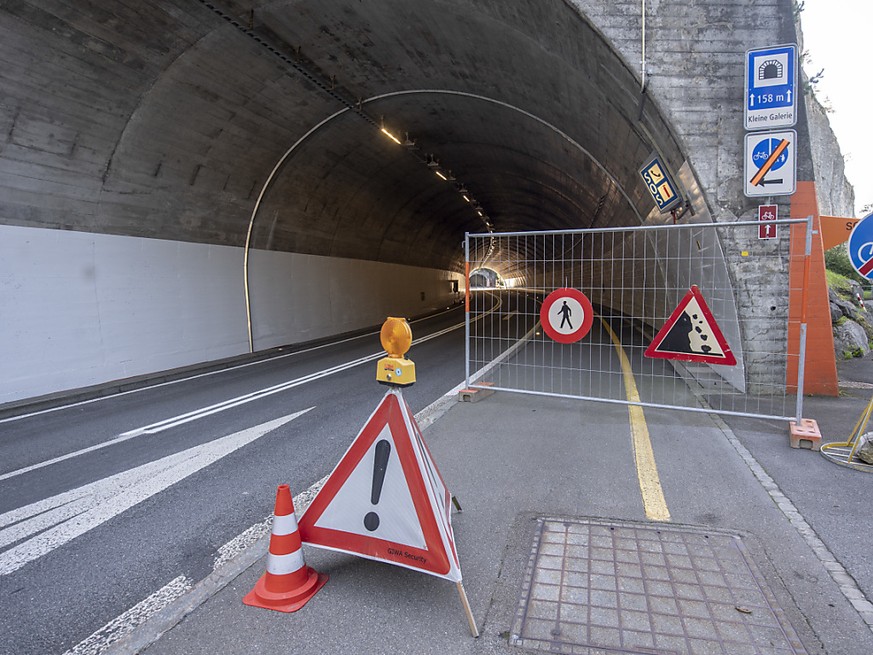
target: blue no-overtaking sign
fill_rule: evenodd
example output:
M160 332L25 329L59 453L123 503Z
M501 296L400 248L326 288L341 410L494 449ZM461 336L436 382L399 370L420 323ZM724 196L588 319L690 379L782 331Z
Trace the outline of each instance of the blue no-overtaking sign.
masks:
M797 49L795 44L789 44L748 51L746 57L745 86L745 125L747 130L770 129L780 127L789 127L796 124L797 116L796 105Z

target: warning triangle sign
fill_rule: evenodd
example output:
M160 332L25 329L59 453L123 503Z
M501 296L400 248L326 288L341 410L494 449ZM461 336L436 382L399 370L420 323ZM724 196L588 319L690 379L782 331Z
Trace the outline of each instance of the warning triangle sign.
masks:
M726 365L731 366L736 365L736 359L711 313L698 287L693 285L645 351L645 357Z
M451 525L451 496L434 462L411 412L399 390L390 388L298 522L302 541L318 547L344 552L417 570L456 582L462 580Z

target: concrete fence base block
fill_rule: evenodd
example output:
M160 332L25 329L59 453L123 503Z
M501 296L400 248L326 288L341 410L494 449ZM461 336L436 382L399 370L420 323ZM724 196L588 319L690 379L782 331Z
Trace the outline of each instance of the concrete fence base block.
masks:
M466 389L461 389L458 393L458 398L459 402L477 402L492 395L495 391L491 389L471 388ZM479 383L484 386L489 383Z
M790 446L793 448L808 448L814 451L820 451L821 443L821 434L816 421L812 419L802 419L799 424L795 421L790 421Z

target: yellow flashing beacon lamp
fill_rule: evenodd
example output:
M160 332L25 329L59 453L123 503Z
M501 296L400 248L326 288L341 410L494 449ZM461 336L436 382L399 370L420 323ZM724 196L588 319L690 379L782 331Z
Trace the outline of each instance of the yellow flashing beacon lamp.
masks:
M388 317L381 328L380 337L381 343L389 356L378 359L376 379L379 383L394 386L411 386L416 380L414 361L404 358L412 343L412 331L405 318Z

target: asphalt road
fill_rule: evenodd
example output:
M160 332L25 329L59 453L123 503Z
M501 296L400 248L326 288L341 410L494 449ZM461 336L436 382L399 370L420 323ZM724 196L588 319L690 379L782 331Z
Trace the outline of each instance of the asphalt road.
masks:
M211 574L237 536L270 516L276 485L287 481L296 495L329 473L384 393L374 379L375 359L382 355L376 332L354 339L198 377L0 423L0 654L99 654L100 646L82 641L143 601L167 590L177 596ZM495 603L503 592L489 588L507 530L518 512L547 511L644 520L649 510L638 488L626 406L499 394L486 403L457 408L426 433L439 461L455 481L468 515L488 518L480 527L482 544L463 542L465 570L471 573L470 596L479 608ZM841 641L844 598L830 588L808 546L783 524L768 494L736 458L736 453L707 415L647 409L646 416L669 512L680 523L742 530L758 538L774 560L774 579L785 580L801 610L790 618L800 628L809 620L812 632L837 652L866 652L867 635L851 648ZM831 522L846 512L833 509L849 504L861 511L860 495L848 491L838 500L820 490L835 483L831 464L773 438L773 421L731 420L741 440L776 478L865 590L870 586L869 568L859 532ZM464 377L463 311L457 308L412 325L416 341L409 355L416 363L419 381L403 393L413 412L418 412L458 384ZM155 647L156 652L193 652L192 638L203 652L216 652L215 645L196 631L205 629L220 642L225 627L242 640L230 651L245 652L249 614L241 614L239 596L253 584L247 573L230 592L231 599L179 629ZM590 378L569 379L565 391L619 398L624 394L620 361L605 326L595 323L590 336L591 350L572 365L598 373ZM517 306L502 305L499 320L489 316L475 328L480 336L485 329L496 352L474 353L485 361L533 327L537 313L533 298L512 294ZM628 348L633 369L665 374L638 380L640 395L657 401L669 372L663 362L643 361L635 332L616 323L611 326ZM252 628L264 642L285 643L287 632L269 616ZM518 361L554 361L549 344L540 342L517 351ZM844 398L831 410L823 403L814 416L846 415ZM359 624L350 615L344 649L357 642ZM501 611L513 611L515 579L506 587ZM430 587L409 600L430 602ZM519 536L515 556L520 559L528 548ZM313 631L325 617L315 613ZM374 643L386 639L378 628ZM343 585L335 569L334 587ZM340 614L350 611L338 600ZM480 562L478 553L493 554Z
M375 357L384 355L376 333L240 367L0 423L0 654L63 653L165 585L191 586L211 573L222 546L271 513L277 484L287 482L296 494L328 474L385 391L374 380ZM409 355L416 363L419 381L403 394L415 413L464 380L463 309L459 307L412 324L415 341ZM259 437L251 428L300 412L306 412Z

